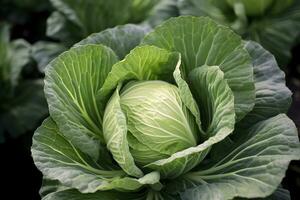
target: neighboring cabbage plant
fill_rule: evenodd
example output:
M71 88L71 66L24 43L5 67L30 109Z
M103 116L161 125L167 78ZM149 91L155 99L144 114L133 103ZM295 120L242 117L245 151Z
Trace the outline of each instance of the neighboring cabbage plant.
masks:
M14 138L22 134L35 129L38 124L47 113L47 106L44 98L42 81L37 79L29 79L22 76L22 69L29 63L30 53L30 45L25 41L21 39L10 41L9 32L9 26L5 24L0 24L0 143L4 141L6 137L10 137Z
M289 199L289 193L279 186L291 159L300 159L300 146L295 125L285 114L291 101L291 93L285 85L284 73L279 69L273 56L256 42L246 42L228 28L217 24L208 18L188 17L180 17L170 19L145 36L131 25L127 25L95 34L82 41L69 50L60 55L47 66L45 76L45 93L49 107L50 115L36 131L33 138L32 153L35 164L45 177L41 191L43 200L114 200L118 199L177 200L218 200L238 198L254 198Z
M38 63L40 70L43 72L46 65L59 54L67 49L77 42L93 33L117 26L129 23L136 24L143 24L142 27L146 30L150 28L149 24L157 24L171 15L172 16L178 15L178 13L170 13L165 11L164 8L169 8L169 0L99 0L50 0L51 3L55 10L47 20L47 31L46 35L51 38L59 41L59 43L44 41L40 41L34 45L33 52L33 56Z
M291 49L294 47L296 40L300 33L300 0L178 0L178 5L181 15L208 16L221 23L230 27L245 38L253 40L258 42L265 48L275 55L280 67L285 67L291 57Z

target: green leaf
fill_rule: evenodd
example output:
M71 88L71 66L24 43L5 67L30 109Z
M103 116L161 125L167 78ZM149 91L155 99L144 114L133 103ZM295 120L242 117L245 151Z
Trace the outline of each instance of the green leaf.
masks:
M299 1L295 1L293 5L287 10L283 12L280 15L267 17L263 20L258 20L254 21L252 25L249 27L248 34L245 36L250 39L258 42L265 48L275 55L276 59L278 62L280 67L285 67L288 63L291 58L291 50L296 44L296 40L300 33L300 5Z
M287 1L274 0L274 2L271 9L272 14L278 14L280 13L291 6L295 1L296 0L285 0Z
M117 26L113 28L107 29L101 32L92 34L90 36L76 44L74 45L76 46L90 44L102 44L107 46L111 48L116 54L120 59L122 59L135 47L140 44L140 43L142 39L148 31L149 27L130 24L126 24L128 25L123 25Z
M224 73L218 67L214 66L208 67L207 65L203 67L198 67L191 72L189 78L191 89L200 108L203 112L202 116L207 118L210 116L212 117L207 128L206 133L207 140L195 147L192 147L176 153L166 159L159 160L148 165L149 168L156 170L161 171L163 177L173 178L185 173L193 168L202 161L209 151L212 145L221 141L233 131L235 119L234 104L234 97L224 77ZM205 109L211 109L212 113L207 113Z
M255 12L259 11L261 14L266 11L263 16L255 17L246 17L242 22L238 13L234 14L232 9L228 9L228 6L221 5L227 2L226 1L212 0L185 0L179 2L179 10L182 15L208 16L220 23L230 27L237 32L241 34L243 38L253 40L261 44L265 48L273 54L274 54L281 68L286 66L291 58L291 48L298 43L296 39L300 33L300 5L299 1L285 0L287 1L274 0L271 6L265 11L265 7L268 7L269 0L265 1L258 1L262 4L257 3L256 0L252 1L247 0L242 2L246 7L250 8ZM258 5L261 9L252 9ZM240 8L242 4L238 4Z
M10 61L11 59L10 65L11 69L10 70L10 74L11 84L15 87L18 83L20 76L21 73L24 66L29 63L30 57L30 44L24 40L23 39L19 39L12 42L11 43L11 56Z
M147 20L148 23L151 24L152 27L154 27L160 24L164 21L172 17L176 17L179 16L179 12L177 4L178 4L178 0L163 0L159 2L158 2L156 6L153 9L150 15Z
M66 50L68 49L63 45L58 43L43 41L42 41L35 43L32 47L32 56L37 63L38 64L38 68L40 72L44 73L46 66L55 58L60 54Z
M224 74L218 66L202 66L191 71L189 75L190 87L199 107L202 118L203 129L205 132L207 138L211 137L218 133L223 133L227 132L227 135L233 131L235 123L234 103L234 99L233 94L224 78Z
M130 175L135 177L139 177L143 176L143 172L136 166L133 158L129 150L129 147L127 139L127 122L126 117L121 108L120 101L119 91L120 87L118 87L115 91L106 107L104 115L103 126L103 132L107 147L113 155L114 159L124 171Z
M107 183L106 179L124 175L125 172L113 170L107 170L100 164L95 162L88 156L75 147L71 142L67 140L59 130L54 121L50 117L43 122L43 124L36 131L33 138L32 155L35 163L39 170L49 179L57 180L66 186L76 188L83 192L95 192L97 188Z
M57 180L65 186L78 189L81 193L92 193L101 190L109 190L113 189L122 190L138 190L144 185L159 184L159 180L160 178L159 173L155 172L150 173L139 179L127 177L125 172L114 166L107 167L106 160L102 158L101 162L96 162L90 157L75 147L58 129L54 121L50 117L44 121L44 123L36 131L33 138L32 155L35 163L38 168L44 175L48 179Z
M7 88L13 89L18 83L22 69L29 62L30 54L30 44L25 41L26 40L20 39L10 42L9 27L7 24L0 24L0 82L2 91L1 92L5 93L5 92L9 93L11 91L6 91L6 87Z
M51 193L52 193L65 190L69 189L69 188L62 185L59 181L55 180L51 180L44 178L43 179L41 188L39 192L42 199L47 195Z
M198 17L183 16L176 18L172 18L156 28L155 30L144 38L143 43L146 44L154 45L161 48L181 53L183 68L183 76L186 77L191 70L197 67L206 65L211 66L219 66L224 73L224 76L234 94L235 100L235 109L238 121L244 117L254 107L255 91L253 80L253 69L251 63L251 59L248 53L243 47L242 41L240 37L227 28L217 24L208 18Z
M254 200L291 200L290 192L289 191L285 189L280 186L279 186L274 193L267 197L263 198L254 198ZM237 197L239 198L234 198L234 200L245 200L248 198L241 198Z
M259 121L267 119L281 113L286 113L291 103L291 97L292 93L286 86L285 80L285 76L284 72L280 70L273 55L269 53L269 52L262 48L262 46L255 42L250 41L245 43L245 47L249 53L252 58L253 65L254 69L254 78L256 93L255 105L253 109L239 124L243 126L248 125L250 126L254 124Z
M42 80L37 80L33 81L25 81L20 84L15 89L15 96L3 98L4 102L1 102L0 126L9 133L12 138L16 138L16 137L29 131L35 129L38 124L48 113L47 105L44 97L43 88L43 84Z
M82 31L79 26L73 23L65 17L62 13L58 12L53 12L47 20L47 24L46 35L49 37L62 41L65 45L69 46L82 39L83 35Z
M184 0L178 2L178 8L180 12L180 15L184 15L203 16L208 16L215 20L217 20L224 23L227 21L226 17L222 11L228 9L228 6L226 1L214 0Z
M279 187L273 194L263 199L266 200L291 200L290 192L287 190L281 187Z
M195 120L198 126L198 128L202 137L205 135L202 129L201 125L201 121L200 112L197 103L194 98L187 83L183 78L181 74L181 67L180 69L181 64L181 60L180 58L173 73L173 76L178 87L180 96L182 101L184 104L189 110L195 118Z
M86 45L70 49L70 50L62 54L49 64L45 73L45 94L48 102L50 115L57 124L61 132L81 150L89 155L94 159L97 160L98 158L100 142L104 142L102 130L102 119L104 111L99 104L99 98L96 96L108 74L111 70L112 65L117 62L117 58L111 49L101 45Z
M52 193L43 198L42 200L71 200L69 199L76 200L98 200L102 199L109 200L118 200L122 199L139 200L143 200L145 195L141 194L129 193L112 191L108 191L102 192L104 191L93 193L85 194L81 193L78 191L73 189L69 189L69 190L60 191Z
M82 33L81 37L85 37L92 33L101 31L107 28L113 27L116 25L125 24L129 18L131 1L117 0L112 1L98 0L97 1L91 0L51 0L52 5L70 21L74 24L80 27L81 33Z
M125 59L117 63L113 66L111 71L108 75L102 88L98 94L99 98L101 98L104 103L102 109L103 111L111 93L112 93L119 83L125 82L131 80L159 80L172 81L172 73L180 56L176 53L172 53L162 49L152 46L145 45L134 48L125 58Z
M268 8L270 8L273 2L273 0L259 0L261 1L253 0L227 0L227 2L231 7L235 7L238 4L242 5L247 15L250 16L254 17L256 16L260 16L264 14Z
M157 4L161 2L161 0L131 0L131 4L130 17L129 21L133 23L139 23L144 20L150 15L152 10Z
M236 130L232 137L233 144L228 148L224 148L222 142L214 146L213 150L218 157L212 157L210 161L207 165L203 165L193 172L187 173L171 184L168 189L171 191L182 191L181 195L183 199L191 200L196 199L198 200L203 199L207 200L214 199L231 199L234 197L239 197L252 198L265 197L272 194L276 189L280 183L291 160L300 159L300 149L299 140L297 134L297 130L293 122L285 114L281 114L269 119L258 123L249 129Z

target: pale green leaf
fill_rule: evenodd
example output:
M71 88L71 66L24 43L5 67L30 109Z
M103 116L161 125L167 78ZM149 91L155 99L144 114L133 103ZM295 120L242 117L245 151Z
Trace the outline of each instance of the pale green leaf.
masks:
M102 88L98 94L99 98L103 99L103 102L107 102L111 93L112 93L119 83L125 82L131 80L159 80L172 81L172 72L175 68L177 61L178 63L179 55L176 53L172 53L162 49L152 46L145 45L134 48L125 58L125 59L117 63L113 66L111 71L108 75ZM104 106L102 109L104 110Z
M168 186L170 191L182 191L181 195L183 199L191 200L195 199L199 200L222 199L231 199L235 197L256 198L269 196L274 192L280 183L291 160L300 159L300 146L296 128L293 122L283 113L274 117L256 124L248 130L242 129L236 130L232 137L233 144L228 148L224 148L222 142L214 146L213 150L219 157L212 157L210 161L207 165L199 166L199 168L193 172L189 172Z
M233 94L224 78L224 74L218 66L202 66L191 71L188 78L190 83L190 87L199 107L202 118L202 126L207 138L211 137L218 133L225 133L229 134L233 131L235 122L234 103L234 99Z
M104 111L99 103L99 100L96 96L111 69L112 65L117 62L117 58L113 51L107 47L100 45L86 45L84 46L76 47L69 50L62 54L49 64L45 73L45 94L48 102L50 115L57 124L61 132L80 149L84 152L88 154L96 160L98 159L99 147L99 142L104 142L102 130L102 119Z
M192 69L206 65L211 66L219 66L224 73L224 76L234 94L235 99L235 109L238 121L244 117L254 107L255 91L253 80L253 69L251 63L251 58L243 46L241 38L229 29L223 26L217 24L209 18L199 17L183 16L181 17L171 19L159 26L151 33L144 38L143 43L157 46L164 49L181 53L183 68L183 75L185 78Z
M184 104L190 111L195 118L195 120L198 126L198 128L202 137L204 136L204 133L202 129L201 124L200 112L196 101L195 101L193 96L187 83L183 78L181 74L181 67L180 69L181 64L181 60L180 58L173 73L173 76L178 87L180 96L182 101Z
M103 128L103 132L107 147L113 155L114 159L125 172L132 176L139 177L143 176L143 172L135 165L135 162L129 150L129 147L127 139L127 122L126 117L121 108L120 101L119 91L120 87L118 87L115 91L107 105L104 113Z

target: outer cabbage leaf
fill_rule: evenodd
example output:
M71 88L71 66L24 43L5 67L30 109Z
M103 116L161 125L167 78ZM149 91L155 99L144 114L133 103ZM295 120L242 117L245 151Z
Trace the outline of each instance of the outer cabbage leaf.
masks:
M43 177L42 184L41 189L40 187L39 193L42 199L47 195L51 193L65 190L69 189L71 189L67 187L62 185L59 181L55 180L45 179L47 178Z
M244 126L251 126L260 120L264 120L274 116L281 113L286 113L290 105L291 101L291 92L286 86L285 80L285 76L284 72L280 70L273 55L266 51L262 46L255 42L249 41L245 43L245 47L249 53L252 58L253 65L254 69L254 78L256 93L255 105L253 110L238 124Z
M104 110L100 108L98 101L98 97L96 96L108 74L111 70L112 65L117 62L117 58L113 51L107 47L100 45L84 45L86 46L75 47L62 54L49 64L46 69L45 88L45 94L48 102L50 115L57 124L61 132L81 150L97 160L99 151L100 142L104 142L102 130L102 119Z
M299 140L297 136L297 130L293 122L283 113L272 118L258 123L249 129L236 130L232 137L233 144L229 148L225 148L222 142L214 146L213 150L217 156L211 158L210 162L206 165L201 166L193 172L189 172L181 177L168 186L170 191L182 191L181 195L182 199L186 199L190 200L197 199L203 199L207 200L212 199L231 199L238 196L240 197L251 198L265 197L272 194L277 188L285 174L287 168L290 161L295 159L299 159L300 155Z
M289 191L285 189L280 186L279 186L274 193L267 197L263 198L253 198L253 200L291 200L290 192ZM234 198L234 200L245 200L248 198L242 198L236 197L238 198Z
M224 76L235 96L235 108L238 121L243 118L254 106L255 92L253 81L253 71L249 54L243 48L242 41L240 37L239 37L227 28L217 24L213 21L207 18L192 17L187 16L180 17L171 19L159 26L151 33L144 38L143 43L157 46L171 51L175 51L181 53L182 59L183 76L186 77L191 70L197 67L206 65L211 66L219 66L224 73Z
M107 29L98 33L95 33L86 38L73 46L76 46L90 44L102 44L111 48L116 54L120 59L122 59L135 47L140 44L140 43L142 39L148 32L150 28L146 26L142 26L130 24L125 24L127 25L122 25Z
M54 121L50 118L47 118L39 129L34 134L32 150L32 155L36 165L48 179L58 180L65 186L78 189L81 193L92 193L101 190L109 190L113 189L122 190L136 190L147 184L157 184L160 178L159 173L153 172L148 174L143 177L138 179L126 177L126 173L117 167L112 165L108 168L106 164L106 158L102 158L101 162L95 162L92 158L85 154L76 147L75 147L73 143L66 139L62 133L58 129Z
M101 44L110 47L116 54L122 60L135 46L139 45L142 39L145 35L150 29L148 26L144 25L143 26L139 25L128 24L126 25L121 25L111 28L105 30L98 33L94 33L74 45L76 47L80 45L93 44ZM67 47L63 44L51 42L37 42L33 47L32 51L33 57L38 64L40 71L44 73L44 69L49 62L54 58L67 49ZM62 38L70 38L67 34L66 36L59 36ZM69 39L64 39L64 44L67 40ZM50 29L54 32L56 30ZM81 40L81 37L77 38ZM70 43L78 42L76 41Z

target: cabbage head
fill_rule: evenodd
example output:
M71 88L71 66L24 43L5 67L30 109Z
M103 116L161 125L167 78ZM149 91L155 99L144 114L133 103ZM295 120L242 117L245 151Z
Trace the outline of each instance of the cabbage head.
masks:
M137 26L125 25L92 35L59 56L47 66L45 76L45 93L48 103L50 115L36 131L33 138L32 153L35 164L45 177L41 191L42 200L120 200L218 200L238 198L278 198L282 196L288 197L288 192L280 187L280 183L291 160L300 159L300 146L295 125L285 114L291 101L291 93L285 85L284 74L279 68L273 56L257 43L244 41L231 30L205 17L180 17L170 19L142 38ZM129 45L138 40L138 46Z

